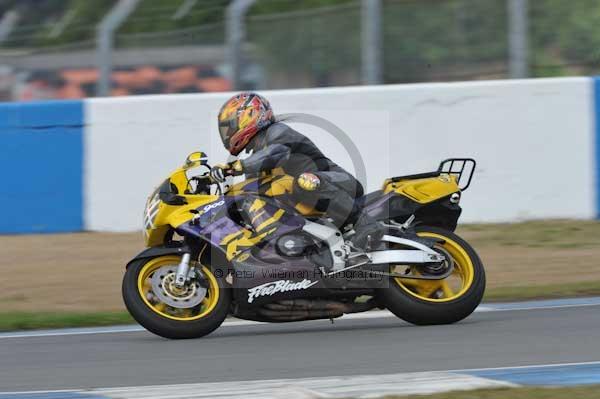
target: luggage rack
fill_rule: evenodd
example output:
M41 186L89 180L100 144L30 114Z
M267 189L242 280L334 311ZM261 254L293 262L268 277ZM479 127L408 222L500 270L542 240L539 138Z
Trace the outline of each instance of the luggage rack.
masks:
M455 175L457 183L461 191L466 190L470 185L476 166L476 161L471 158L449 158L441 162L437 171L441 174ZM465 185L460 184L466 180Z
M466 190L470 185L476 166L476 161L471 158L450 158L442 161L440 164L437 171L417 174L393 177L389 180L396 182L404 180L418 179L422 179L440 176L441 174L455 175L457 183L461 191Z

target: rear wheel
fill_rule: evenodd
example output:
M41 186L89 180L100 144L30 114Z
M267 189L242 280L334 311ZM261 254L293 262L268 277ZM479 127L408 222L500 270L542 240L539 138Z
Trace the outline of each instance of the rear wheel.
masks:
M452 258L453 267L452 273L442 280L425 280L409 278L391 278L389 287L380 291L380 298L387 308L397 316L408 322L419 325L450 324L461 320L470 315L481 302L485 289L485 272L481 261L472 247L457 235L439 227L417 227L417 236L437 239L441 241L433 249ZM439 271L423 266L413 266L393 265L389 268L394 272L407 273L413 276L428 276L434 275Z
M137 322L150 331L165 338L180 339L201 337L211 332L220 326L228 314L231 301L230 290L226 289L226 282L221 278L217 278L208 267L204 266L199 267L198 277L193 279L180 290L174 283L177 267L181 259L179 256L169 255L135 261L128 267L124 276L122 288L123 299L128 310Z

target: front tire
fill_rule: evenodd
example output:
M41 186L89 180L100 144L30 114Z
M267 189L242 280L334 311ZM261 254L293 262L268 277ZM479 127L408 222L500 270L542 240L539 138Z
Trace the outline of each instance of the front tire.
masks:
M439 250L451 255L454 261L454 269L451 275L443 280L421 280L398 278L390 278L389 287L381 290L379 294L380 300L390 311L403 320L416 325L435 325L455 323L469 316L481 302L485 289L485 274L482 262L473 248L465 241L454 233L441 228L421 226L416 229L418 236L443 240L443 243L437 244Z
M146 259L140 259L130 264L126 271L123 279L122 290L123 299L127 309L134 319L145 328L156 335L172 339L184 339L197 338L207 335L220 326L228 314L231 302L231 294L224 279L215 276L208 267L202 266L201 270L207 282L206 293L204 298L196 307L183 309L177 308L160 301L153 293L152 279L154 274L179 263L181 258L177 256L169 255Z

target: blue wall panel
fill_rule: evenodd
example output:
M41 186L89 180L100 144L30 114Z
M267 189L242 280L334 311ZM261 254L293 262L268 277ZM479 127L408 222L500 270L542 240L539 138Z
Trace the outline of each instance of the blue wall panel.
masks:
M600 77L596 77L594 80L594 109L595 131L595 167L596 201L596 218L600 220Z
M0 104L0 234L61 232L80 231L83 227L83 206L82 181L84 108L82 101L58 101L54 102Z

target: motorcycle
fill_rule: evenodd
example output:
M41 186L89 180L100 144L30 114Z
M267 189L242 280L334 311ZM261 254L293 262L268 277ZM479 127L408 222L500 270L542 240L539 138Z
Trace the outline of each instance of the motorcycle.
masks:
M228 315L243 319L265 322L283 322L337 318L349 313L365 312L375 308L387 309L400 318L415 325L451 324L469 316L480 303L485 289L485 274L483 264L474 249L454 232L461 212L460 201L462 193L469 187L476 164L472 158L455 158L442 161L435 172L387 178L380 189L359 199L360 212L365 212L387 227L388 232L378 243L369 243L363 250L352 245L353 225L338 229L325 214L306 204L290 202L294 187L292 178L279 169L235 184L230 176L224 184L212 180L206 153L194 152L188 156L183 166L172 173L149 197L144 213L144 235L147 248L127 264L122 286L123 300L132 317L149 331L163 337L174 339L196 338L209 334L221 325Z

